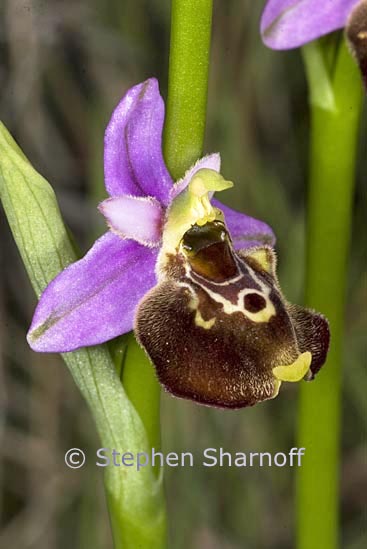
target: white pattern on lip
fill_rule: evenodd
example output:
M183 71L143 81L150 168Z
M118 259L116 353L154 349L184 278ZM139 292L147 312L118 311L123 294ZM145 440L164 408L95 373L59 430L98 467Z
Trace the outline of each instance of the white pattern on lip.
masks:
M272 316L276 315L275 308L270 298L271 287L266 285L255 273L255 271L248 265L244 263L242 259L235 258L244 265L254 282L259 286L260 290L252 288L244 288L238 292L237 302L234 304L219 293L207 287L205 278L197 274L193 277L190 266L186 263L185 268L187 278L200 286L207 294L212 299L216 302L222 304L224 313L231 315L236 312L240 312L250 320L256 323L264 323L269 321ZM264 299L266 304L264 308L257 312L251 312L245 309L244 304L244 297L250 293L255 293L259 295ZM245 275L242 273L224 282L216 283L211 281L211 285L216 286L228 286L237 282Z

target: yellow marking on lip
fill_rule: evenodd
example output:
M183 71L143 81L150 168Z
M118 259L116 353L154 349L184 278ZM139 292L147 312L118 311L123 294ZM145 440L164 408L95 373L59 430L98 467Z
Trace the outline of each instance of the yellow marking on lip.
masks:
M273 368L273 374L277 380L283 381L294 382L300 381L305 376L308 371L312 361L312 356L311 352L303 352L296 360L296 361L289 365L283 365L277 366Z
M256 260L264 270L270 273L272 273L271 272L273 268L273 264L272 257L270 251L266 248L258 248L248 254L250 255L248 256Z
M208 330L212 328L216 321L216 318L214 317L208 320L204 320L199 310L197 310L195 316L195 323L196 325L205 329Z
M199 301L197 296L194 290L190 287L189 287L191 294L191 298L188 305L191 310L195 312L195 316L194 321L197 326L208 330L212 328L216 321L216 318L214 317L208 320L206 320L202 317L201 313L198 308L199 306Z

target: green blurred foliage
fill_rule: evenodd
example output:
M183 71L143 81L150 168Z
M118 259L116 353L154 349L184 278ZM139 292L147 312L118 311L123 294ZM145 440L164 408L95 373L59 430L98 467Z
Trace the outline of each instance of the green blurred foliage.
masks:
M106 195L103 186L103 135L110 113L128 87L153 75L160 79L162 94L166 91L169 37L169 1L160 0L78 0L4 0L0 6L0 116L37 169L53 184L63 214L83 252L105 228L95 204ZM0 213L0 407L0 547L54 549L69 547L103 549L111 546L101 473L91 461L83 470L71 471L64 466L64 451L76 445L92 456L99 444L89 413L60 358L53 356L31 353L24 338L36 302L4 217ZM307 91L299 51L273 52L262 46L258 30L261 2L229 0L215 3L207 130L205 152L221 151L224 175L237 183L224 197L228 204L271 223L277 235L278 269L283 292L291 301L302 302L308 125ZM293 498L294 468L207 468L199 466L201 451L207 447L221 447L229 452L286 452L294 445L297 387L283 387L279 398L247 410L226 412L210 409L162 395L163 446L165 451L192 451L197 457L195 467L165 469L172 549L188 547L204 549L293 548ZM366 115L362 124L346 317L341 524L343 548L358 549L366 544L363 498L367 486L365 437L366 399L366 253L365 238L366 198L365 189Z

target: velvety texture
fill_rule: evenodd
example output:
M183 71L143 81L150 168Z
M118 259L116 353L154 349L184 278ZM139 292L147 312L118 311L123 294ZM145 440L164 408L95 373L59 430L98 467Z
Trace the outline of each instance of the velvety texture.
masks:
M358 0L268 0L262 14L260 26L262 37L265 44L272 49L288 49L295 48L345 26L348 17L354 5L358 4Z
M105 233L94 245L84 258L71 265L59 274L46 288L36 309L28 337L31 346L35 351L60 352L70 351L82 346L94 345L113 338L132 329L133 314L137 303L150 288L156 284L154 270L157 254L156 250L149 249L131 240L123 240L111 233ZM44 337L39 333L45 329Z
M135 321L135 334L154 364L160 382L170 393L202 404L226 408L242 408L277 396L281 381L299 381L305 377L311 380L325 361L329 343L329 330L327 321L321 315L298 306L292 306L283 297L277 280L275 255L270 248L252 248L235 252L228 232L222 221L214 221L200 227L196 226L185 233L181 253L171 255L160 271L158 284L146 294L138 306ZM303 367L300 372L297 367L301 361ZM277 377L280 371L284 377Z

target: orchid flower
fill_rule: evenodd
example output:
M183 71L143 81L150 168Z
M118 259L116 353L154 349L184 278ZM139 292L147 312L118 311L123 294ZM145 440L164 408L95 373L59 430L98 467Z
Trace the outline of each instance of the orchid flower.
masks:
M215 191L221 191L233 186L220 175L220 157L218 153L205 156L189 169L181 180L174 183L164 163L161 146L164 117L164 105L155 78L129 89L113 113L105 134L105 184L109 197L100 204L99 209L106 219L109 231L98 240L84 258L66 268L46 288L36 309L28 337L31 348L41 352L68 352L83 346L95 345L135 329L136 336L156 368L159 380L171 394L206 404L222 407L243 407L276 396L281 382L312 378L325 361L329 339L328 323L320 314L287 303L281 293L275 272L274 234L267 224L230 209L212 198Z
M261 18L260 28L264 43L270 48L282 50L296 48L339 29L346 28L346 33L352 49L359 63L362 74L366 80L367 74L367 0L362 0L268 0Z

